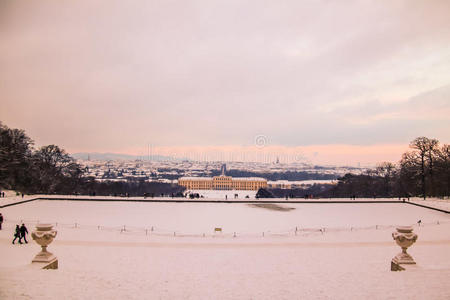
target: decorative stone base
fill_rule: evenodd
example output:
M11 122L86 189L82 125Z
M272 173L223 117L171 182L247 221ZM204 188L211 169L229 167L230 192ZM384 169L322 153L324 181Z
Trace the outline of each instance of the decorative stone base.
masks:
M412 257L407 253L401 252L392 259L396 261L396 263L401 264L416 264L416 263Z
M46 252L41 251L36 255L32 261L34 263L49 263L58 258L51 253L46 251Z
M33 261L33 265L40 269L58 269L58 259L55 257L52 261L48 262L37 262Z
M43 267L43 269L58 269L58 259L54 258L56 259L54 260L48 264Z
M403 271L406 269L402 267L399 263L394 260L396 259L392 259L391 262L391 271Z

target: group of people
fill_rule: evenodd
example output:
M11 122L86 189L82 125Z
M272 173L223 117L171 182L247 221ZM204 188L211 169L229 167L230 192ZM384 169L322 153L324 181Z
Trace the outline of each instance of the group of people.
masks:
M28 230L24 223L22 223L22 224L19 228L19 225L16 225L15 231L14 234L14 238L12 242L12 244L15 244L15 242L18 238L18 241L21 245L22 243L22 238L25 243L28 243L26 236L28 234ZM0 213L0 230L2 230L2 224L4 220L2 213Z
M12 244L15 244L16 239L19 239L18 243L22 244L22 238L26 244L27 243L29 242L26 239L26 234L28 234L28 231L26 226L24 225L26 224L22 224L19 228L19 225L16 225L14 236L14 238L12 242Z
M0 198L5 198L5 192L3 191L4 192L0 192Z

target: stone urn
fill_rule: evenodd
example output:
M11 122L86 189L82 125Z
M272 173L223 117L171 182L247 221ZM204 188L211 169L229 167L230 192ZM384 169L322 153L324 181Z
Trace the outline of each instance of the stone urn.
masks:
M393 238L396 242L402 249L402 252L398 254L394 257L392 261L397 264L417 264L414 260L407 252L407 248L411 246L412 244L416 242L417 238L417 234L413 233L413 226L397 226L397 232L393 232L392 235Z
M34 263L45 263L44 268L48 268L57 269L57 258L51 253L47 251L47 247L53 240L57 236L57 231L52 229L54 225L48 224L37 224L35 229L31 235L34 241L42 247L42 250L36 255L32 261Z

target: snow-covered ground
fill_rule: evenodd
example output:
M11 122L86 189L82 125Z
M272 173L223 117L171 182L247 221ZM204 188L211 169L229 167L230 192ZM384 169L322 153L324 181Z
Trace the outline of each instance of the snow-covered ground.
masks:
M359 298L382 299L450 299L450 217L446 214L405 204L281 204L282 208L295 208L287 211L273 210L273 207L254 207L246 204L192 203L139 203L46 201L41 200L0 209L7 220L0 234L0 299L271 299L355 299ZM36 221L54 223L58 233L56 240L49 246L49 250L59 257L59 270L38 270L29 263L40 248L34 243L12 246L13 227L23 219L31 231ZM419 238L409 251L418 264L405 272L390 272L390 261L400 250L391 237L394 225L414 225ZM214 227L221 227L224 233L214 233ZM424 225L420 227L415 223L420 219Z
M448 211L450 211L450 199L430 198L425 199L425 200L422 198L412 198L411 201L415 203L427 206L445 210Z
M300 230L318 228L347 230L360 228L395 225L414 225L419 219L424 224L432 224L450 219L446 214L402 203L326 204L305 204L287 203L279 206L285 208L293 208L289 211L275 211L269 208L251 206L244 203L148 203L134 202L130 203L116 202L92 202L41 200L31 202L9 207L2 209L4 217L11 225L24 221L29 224L40 222L58 224L58 226L75 227L123 229L133 230L142 232L153 227L155 231L185 234L206 234L212 232L215 227L221 227L224 233L250 233L275 232L279 233L290 232L296 228Z

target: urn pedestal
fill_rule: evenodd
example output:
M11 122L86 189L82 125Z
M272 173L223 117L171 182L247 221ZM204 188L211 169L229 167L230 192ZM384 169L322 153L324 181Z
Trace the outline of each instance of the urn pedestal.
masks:
M42 247L42 250L36 255L32 261L32 263L42 263L42 268L47 269L58 269L58 262L57 257L50 252L47 251L47 247L53 240L57 236L57 231L52 229L54 225L48 224L36 224L36 230L33 231L31 235L34 241Z
M416 242L417 238L417 234L413 233L413 226L400 226L396 228L397 232L392 233L393 238L400 247L401 247L402 251L393 258L391 262L391 270L396 271L405 269L399 265L406 264L416 264L413 258L407 252L407 248L411 246L412 244Z

